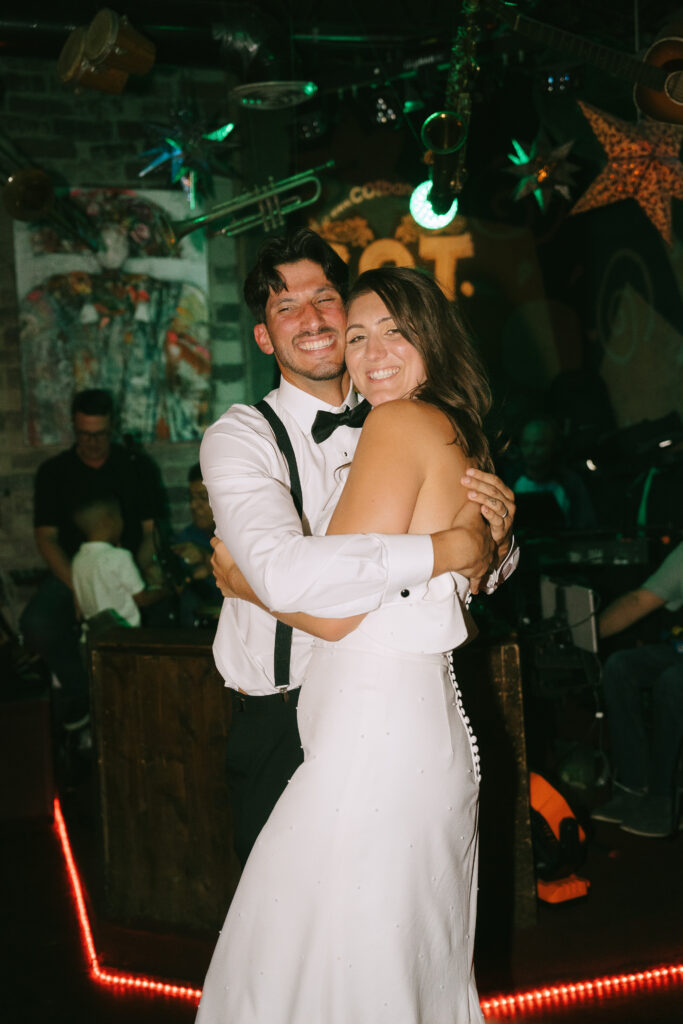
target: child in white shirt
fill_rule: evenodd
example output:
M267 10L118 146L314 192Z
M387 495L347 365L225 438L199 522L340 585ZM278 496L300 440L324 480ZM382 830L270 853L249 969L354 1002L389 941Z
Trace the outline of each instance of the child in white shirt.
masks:
M73 559L72 568L73 587L83 619L87 620L106 610L111 610L128 625L135 627L141 625L140 607L157 601L167 594L161 589L147 589L131 552L118 546L123 531L123 521L118 501L114 498L97 498L81 505L74 515L74 521L87 538Z

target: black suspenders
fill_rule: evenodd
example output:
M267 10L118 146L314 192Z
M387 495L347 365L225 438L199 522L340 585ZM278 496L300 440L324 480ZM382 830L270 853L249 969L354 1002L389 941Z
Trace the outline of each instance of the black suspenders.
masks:
M284 425L272 408L264 399L254 406L267 420L272 429L279 447L288 464L290 476L290 491L299 517L303 519L303 502L301 484L295 454L288 434ZM278 620L276 624L274 655L274 678L275 686L284 693L290 685L290 669L292 634L292 627L284 624Z

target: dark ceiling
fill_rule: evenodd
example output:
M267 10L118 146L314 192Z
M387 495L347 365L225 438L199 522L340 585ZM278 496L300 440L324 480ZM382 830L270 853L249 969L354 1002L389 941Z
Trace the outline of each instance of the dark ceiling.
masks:
M245 81L269 78L308 78L317 80L321 88L335 88L379 67L379 74L394 74L432 55L446 54L462 15L463 0L299 0L291 4L277 0L260 0L256 3L234 3L211 0L137 0L134 5L114 0L113 9L129 16L134 25L157 44L157 64L226 66ZM521 13L555 27L626 52L647 47L677 9L669 0L523 0L516 7ZM0 55L56 57L73 26L86 25L103 5L95 0L23 0L14 13L0 16ZM518 39L493 14L496 4L480 4L483 30L480 47L482 63L499 57L502 50L516 46Z
M196 0L136 0L135 5L111 0L119 14L128 14L133 25L157 45L156 66L226 68L238 85L276 81L313 81L318 87L318 103L297 106L297 146L304 149L303 166L333 158L339 167L350 165L349 175L403 173L408 177L423 170L420 126L429 113L444 107L451 46L464 19L465 2L477 8L476 0L299 0L259 0L255 3ZM522 139L533 139L539 121L529 97L545 90L544 79L561 68L571 71L571 93L628 118L634 115L630 81L611 78L566 50L533 41L527 33L516 33L495 12L497 3L480 3L476 21L481 30L475 53L480 69L470 92L478 108L473 119L468 160L472 168L485 165L505 148L513 131ZM678 11L683 37L683 10L669 0L521 0L512 10L547 26L625 54L644 53ZM0 16L0 76L3 56L57 58L73 27L88 25L103 5L95 0L22 0L18 14ZM375 102L382 87L398 112L394 125L409 128L404 168L399 163L400 139L383 134L364 136L362 144L344 132L343 114L351 109L363 124L376 128L367 95ZM576 136L576 124L565 124L561 137ZM330 132L337 136L330 152Z

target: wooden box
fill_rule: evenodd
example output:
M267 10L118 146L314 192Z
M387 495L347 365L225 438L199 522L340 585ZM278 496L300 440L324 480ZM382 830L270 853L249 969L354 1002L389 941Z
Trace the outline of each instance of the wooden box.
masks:
M231 815L225 768L226 739L231 719L231 698L214 666L210 635L198 630L117 629L97 641L91 651L91 710L99 786L104 913L109 919L213 933L222 923L241 871L233 850Z

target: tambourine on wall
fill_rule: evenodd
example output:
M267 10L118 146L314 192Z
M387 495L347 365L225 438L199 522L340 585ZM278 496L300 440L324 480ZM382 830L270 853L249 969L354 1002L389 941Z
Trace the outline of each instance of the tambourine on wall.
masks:
M57 69L60 80L77 92L83 89L94 89L112 94L122 93L130 74L144 75L152 68L156 54L156 46L135 29L124 15L119 15L111 9L103 8L94 17L88 26L75 28L67 38L59 57Z

